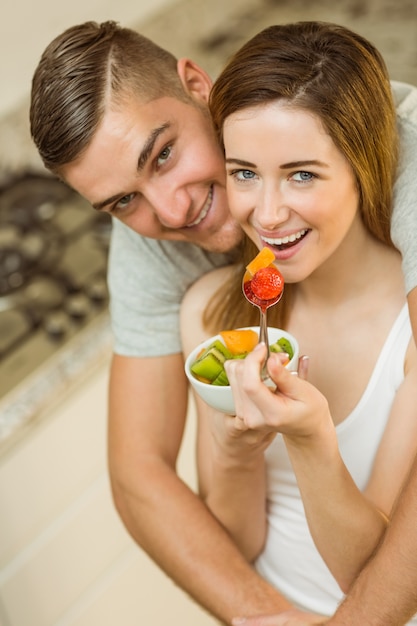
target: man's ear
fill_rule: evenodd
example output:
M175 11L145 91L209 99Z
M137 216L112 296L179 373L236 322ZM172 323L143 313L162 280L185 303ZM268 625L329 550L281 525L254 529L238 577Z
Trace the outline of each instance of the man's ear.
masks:
M213 82L209 76L201 67L191 60L187 58L180 58L177 63L177 71L180 79L185 90L188 94L196 99L201 100L207 103Z

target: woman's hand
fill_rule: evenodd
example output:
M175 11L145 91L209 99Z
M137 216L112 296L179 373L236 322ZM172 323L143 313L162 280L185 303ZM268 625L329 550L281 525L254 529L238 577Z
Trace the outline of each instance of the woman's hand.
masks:
M265 425L256 429L252 429L239 414L235 416L213 411L210 423L210 427L213 438L216 443L216 447L217 453L233 462L238 463L242 462L246 465L262 456L265 450L276 435L276 430Z
M276 429L264 422L259 409L243 389L241 380L243 373L247 369L242 367L249 355L243 360L238 359L226 361L225 365L233 391L236 410L236 415L225 415L219 412L213 412L213 416L210 422L213 435L219 450L230 458L237 460L241 457L247 463L250 459L255 458L264 452L276 434ZM254 384L261 389L266 389L260 378L259 363L263 362L256 353L249 375L253 377ZM258 353L260 348L256 347L254 352Z
M316 388L305 380L305 359L301 360L299 377L285 368L280 354L271 354L268 363L268 372L272 381L276 385L276 389L270 388L261 380L260 371L266 352L266 345L260 344L243 360L229 360L225 365L234 396L236 411L234 422L234 429L241 431L248 429L262 434L279 432L299 442L315 435L323 428L334 430L326 399Z

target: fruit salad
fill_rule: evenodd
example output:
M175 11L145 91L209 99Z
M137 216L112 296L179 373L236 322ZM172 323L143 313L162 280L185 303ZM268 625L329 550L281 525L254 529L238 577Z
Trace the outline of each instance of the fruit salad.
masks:
M258 336L257 332L251 329L238 329L223 331L220 333L219 338L214 340L210 345L202 350L190 368L193 376L202 382L213 385L224 386L230 385L224 367L225 361L231 359L244 359L250 351L251 352L258 342ZM282 337L269 346L271 352L282 352L287 354L289 363L293 356L293 349L289 339Z

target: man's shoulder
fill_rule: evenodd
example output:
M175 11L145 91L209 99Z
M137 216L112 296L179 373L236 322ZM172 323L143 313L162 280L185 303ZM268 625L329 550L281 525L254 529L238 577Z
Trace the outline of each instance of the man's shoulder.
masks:
M417 126L417 87L410 84L396 81L391 81L392 89L398 117L403 121L407 121Z
M230 264L230 255L209 252L192 243L179 241L152 239L143 236L137 233L118 220L114 220L112 230L110 250L110 264L118 266L127 264L137 268L139 263L150 271L153 267L164 266L166 274L173 270L180 273L204 273L214 268Z
M119 220L113 219L111 238L111 248L127 254L144 255L155 255L156 258L164 251L175 250L177 247L177 242L171 241L166 241L149 238L139 234ZM188 255L187 249L180 250L181 254Z

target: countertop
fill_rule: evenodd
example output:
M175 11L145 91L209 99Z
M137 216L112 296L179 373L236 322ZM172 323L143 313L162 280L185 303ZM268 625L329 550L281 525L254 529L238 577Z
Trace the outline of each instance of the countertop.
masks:
M4 453L42 420L44 416L54 411L59 411L60 403L70 394L75 394L79 383L85 382L97 369L110 362L113 340L108 313L104 312L72 339L70 343L57 350L53 356L0 400L0 457Z

